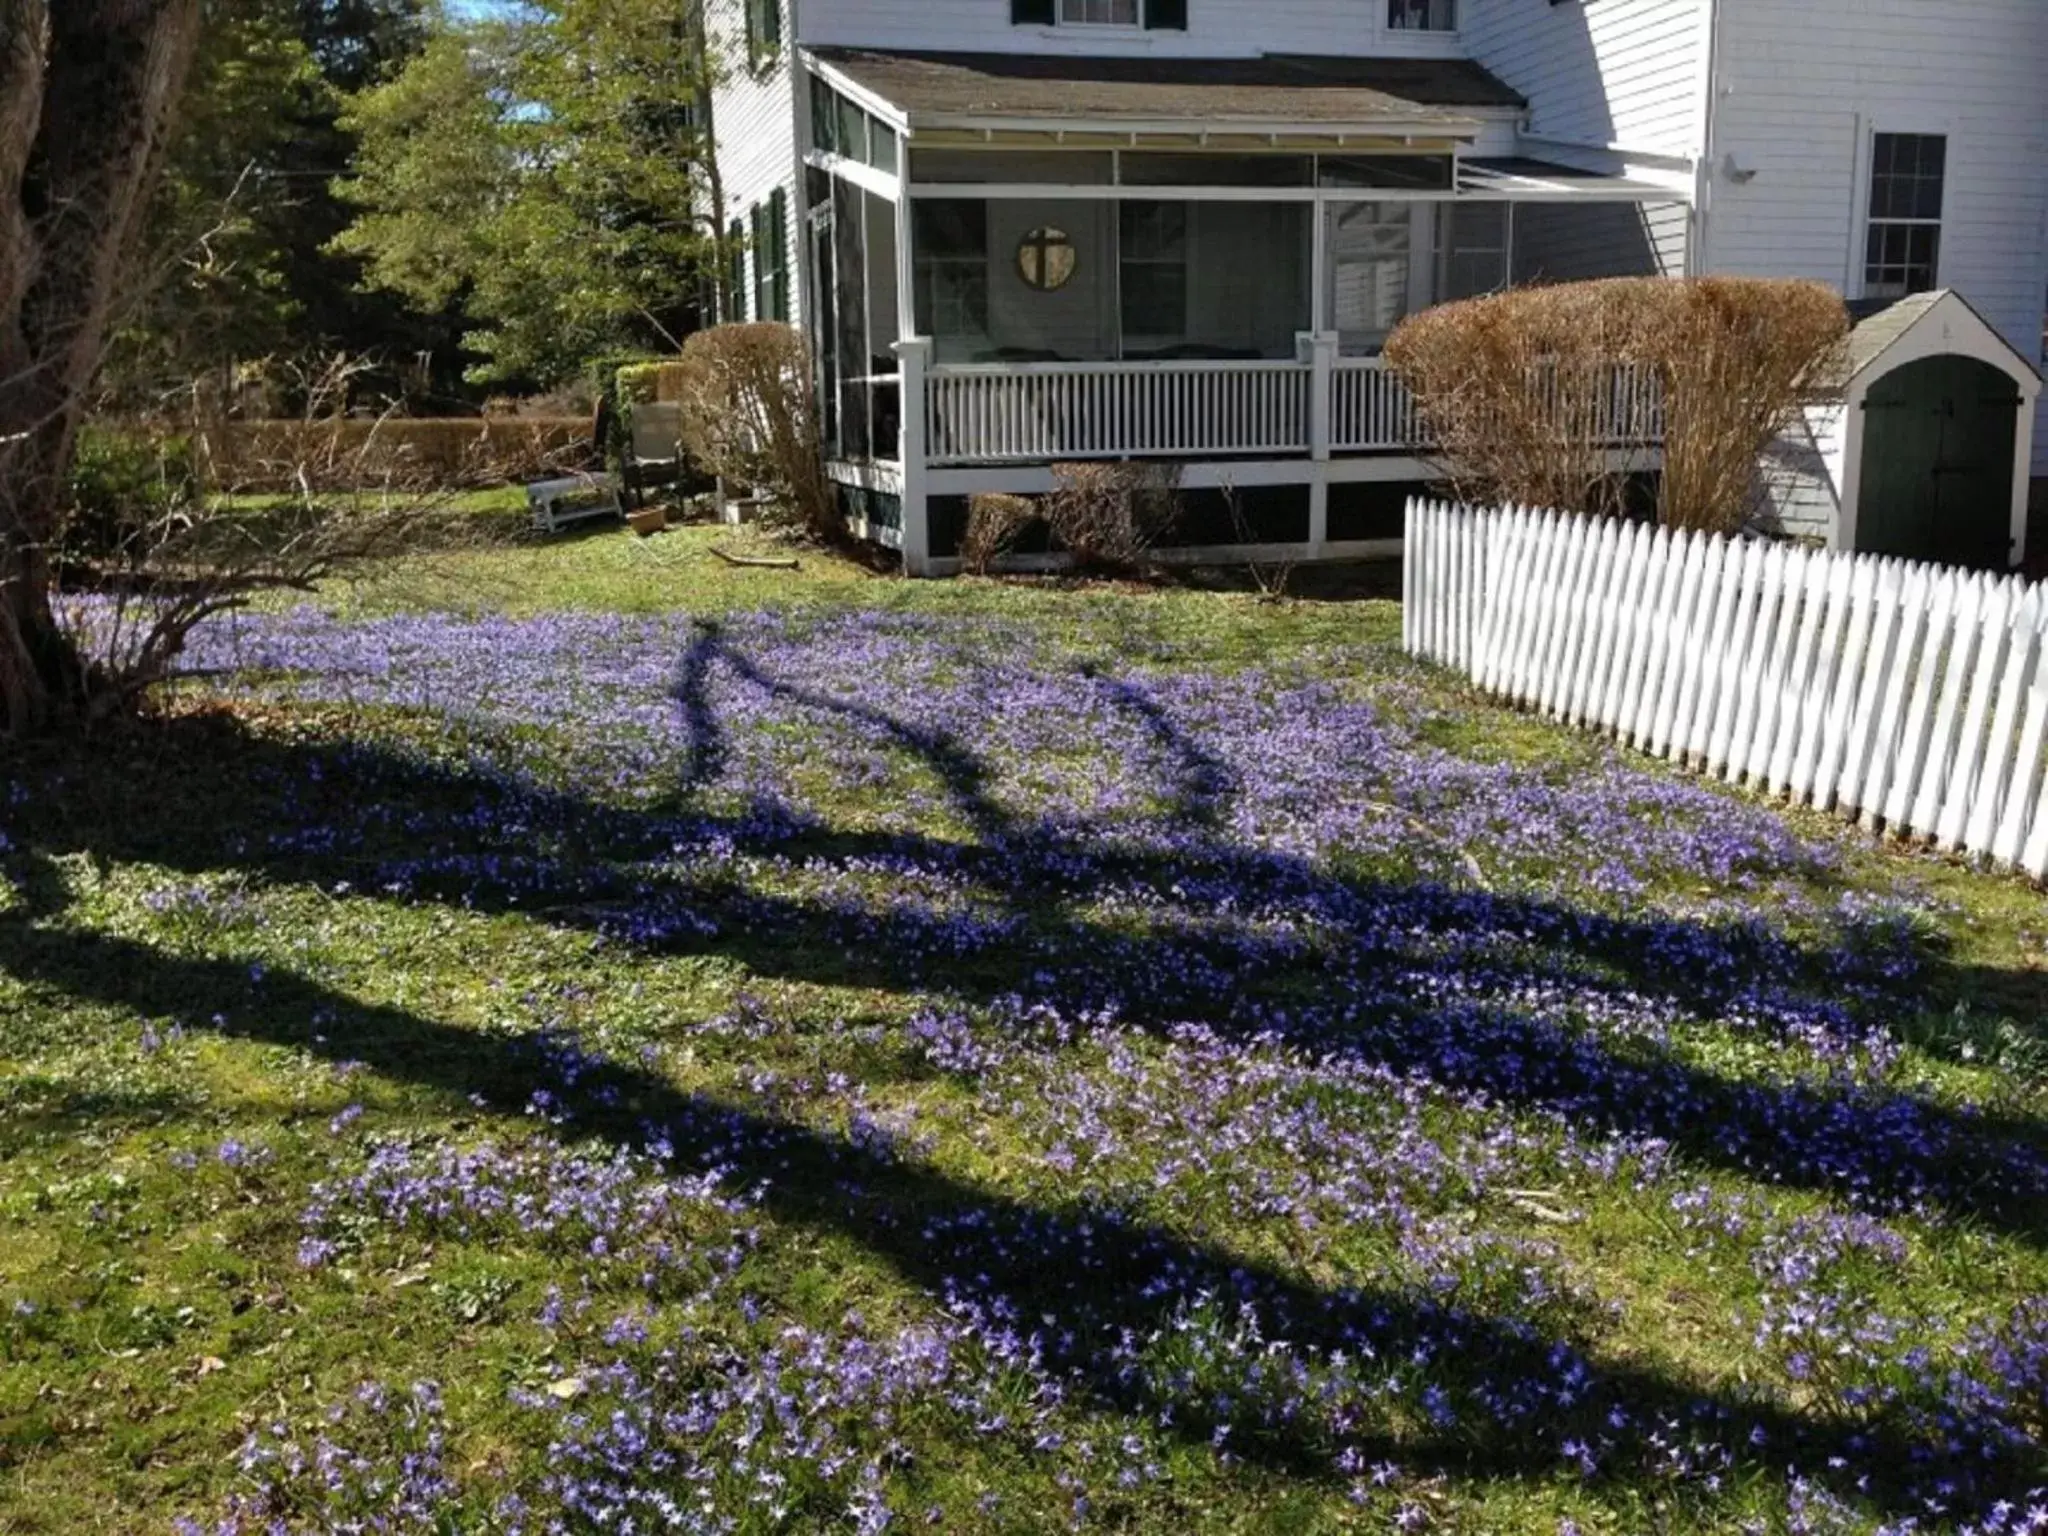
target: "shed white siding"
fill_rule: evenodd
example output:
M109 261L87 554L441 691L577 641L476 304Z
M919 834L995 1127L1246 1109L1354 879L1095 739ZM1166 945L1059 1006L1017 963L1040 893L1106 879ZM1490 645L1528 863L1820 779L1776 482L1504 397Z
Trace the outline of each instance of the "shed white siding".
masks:
M790 273L790 320L800 320L807 295L802 276L803 225L797 139L802 123L792 82L796 67L785 20L785 40L777 58L757 69L749 63L743 0L710 0L708 19L712 46L725 71L713 103L714 130L725 203L720 230L738 221L744 233L751 230L751 210L766 203L778 187L788 195L786 270ZM756 259L751 251L746 258L747 318L754 318L752 298Z
M1784 534L1828 542L1832 545L1839 527L1846 468L1846 407L1838 403L1808 407L1798 425L1766 447L1760 467L1759 487L1765 519Z
M1091 55L1249 57L1264 53L1438 57L1463 57L1459 34L1388 29L1386 0L1189 0L1186 31L1081 25L1012 25L1010 0L800 0L799 37L805 45L837 45L909 50Z
M2048 300L2048 4L2041 0L1722 0L1712 147L1714 170L1704 222L1704 260L1713 272L1814 277L1857 297L1861 288L1871 136L1878 131L1942 133L1949 137L1938 282L1961 292L2026 358L2040 360L2044 300ZM2033 471L2048 474L2048 450L2037 430Z
M1469 0L1464 37L1472 57L1518 90L1530 102L1529 134L1589 148L1617 147L1641 153L1691 158L1703 145L1708 61L1709 0L1586 0L1566 5L1530 3L1526 0Z

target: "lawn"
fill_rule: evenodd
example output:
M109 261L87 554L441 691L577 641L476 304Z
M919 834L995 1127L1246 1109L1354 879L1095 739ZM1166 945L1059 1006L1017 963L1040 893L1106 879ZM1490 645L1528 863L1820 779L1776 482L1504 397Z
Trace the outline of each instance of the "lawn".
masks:
M0 1530L539 1532L893 1530L1656 1532L2048 1529L2048 980L2048 901L2031 889L1771 808L1504 710L1398 653L1395 607L1207 592L895 581L825 558L795 573L726 567L691 530L424 556L311 604L242 617L203 636L159 720L0 764Z

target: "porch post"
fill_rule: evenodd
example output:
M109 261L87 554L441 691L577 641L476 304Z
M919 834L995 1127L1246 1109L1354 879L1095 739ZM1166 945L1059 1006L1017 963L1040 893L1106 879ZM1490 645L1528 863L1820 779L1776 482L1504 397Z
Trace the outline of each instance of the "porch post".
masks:
M892 347L899 360L900 420L899 456L901 467L901 552L905 574L912 576L929 576L931 557L926 475L927 372L933 347L931 338L915 337L896 342Z
M1301 338L1306 345L1311 365L1309 407L1310 449L1313 468L1310 483L1309 530L1308 537L1312 558L1320 555L1328 537L1328 476L1325 467L1331 456L1333 375L1340 339L1335 332L1318 331Z

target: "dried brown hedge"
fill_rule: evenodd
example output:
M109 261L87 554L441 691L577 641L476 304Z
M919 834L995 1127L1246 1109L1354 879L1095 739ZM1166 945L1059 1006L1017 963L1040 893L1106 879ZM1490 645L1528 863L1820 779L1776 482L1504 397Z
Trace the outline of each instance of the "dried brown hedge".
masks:
M677 403L681 401L688 377L688 371L680 359L632 364L619 369L617 375L618 399L631 403Z
M1848 327L1847 311L1835 293L1819 282L1708 277L1679 284L1677 296L1660 305L1644 351L1656 361L1662 383L1665 436L1660 512L1663 522L1672 527L1726 531L1739 527L1757 510L1759 456L1773 439L1793 426L1814 384L1833 374Z
M215 423L204 432L202 445L207 481L216 488L250 492L358 490L367 483L430 481L445 488L474 487L545 478L591 465L591 421L587 418L491 418L270 420Z
M1825 285L1796 280L1624 278L1517 290L1424 311L1403 322L1386 345L1388 361L1411 391L1461 496L1606 513L1619 510L1623 474L1645 444L1625 429L1635 424L1614 367L1631 364L1656 383L1661 400L1664 458L1661 516L1672 526L1731 529L1752 511L1757 458L1769 440L1791 423L1803 402L1805 383L1825 371L1848 326L1842 303Z
M684 450L698 465L729 484L768 492L813 537L829 540L843 536L843 523L824 473L818 411L809 349L801 332L788 325L764 322L720 326L693 334L686 343L675 380Z

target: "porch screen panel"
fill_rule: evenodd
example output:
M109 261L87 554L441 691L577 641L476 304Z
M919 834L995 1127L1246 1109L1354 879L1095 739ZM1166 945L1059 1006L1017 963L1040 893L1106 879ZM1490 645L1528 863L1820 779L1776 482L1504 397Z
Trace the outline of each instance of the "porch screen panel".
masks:
M834 381L838 412L838 445L840 457L858 461L873 458L867 378L870 354L867 320L867 263L862 189L846 180L835 180L833 188L833 269L836 377Z
M1122 222L1123 354L1128 358L1245 360L1294 357L1297 334L1311 328L1311 210L1307 204L1196 203L1126 203Z
M989 258L988 203L979 199L919 199L913 203L913 274L917 333L934 339L936 360L942 363L962 363L978 359L989 347Z
M1020 364L1112 360L1115 356L1115 205L1071 199L919 199L914 208L914 272L920 332L934 337L939 362Z
M900 364L893 347L900 335L897 277L897 240L893 205L871 192L864 192L867 324L871 438L874 458L894 459L900 447L900 391L896 378Z
M1376 349L1405 315L1428 302L1427 244L1416 241L1417 217L1427 217L1428 205L1403 202L1361 202L1331 208L1328 233L1328 299L1330 323L1348 352Z
M1438 267L1433 301L1441 303L1479 296L1508 286L1509 272L1511 205L1504 202L1468 202L1442 205L1438 209Z
M1115 357L1115 242L1114 205L1104 202L1058 199L1002 199L988 204L990 345L985 360L1022 363L1108 360Z
M1517 206L1513 216L1511 274L1517 284L1545 281L1577 281L1626 276L1677 276L1683 272L1686 225L1684 204L1638 204L1616 202L1571 204L1530 203Z

